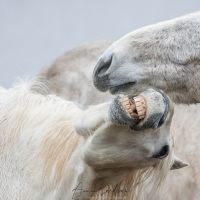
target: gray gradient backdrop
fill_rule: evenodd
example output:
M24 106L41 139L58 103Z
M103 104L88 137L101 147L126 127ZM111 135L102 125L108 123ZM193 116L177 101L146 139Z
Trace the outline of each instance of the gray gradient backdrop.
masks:
M6 87L10 87L15 77L27 75L32 76L37 73L40 68L69 49L81 44L91 41L104 39L113 40L117 39L127 33L140 27L176 17L181 15L200 10L200 0L110 0L23 0L0 0L0 84Z

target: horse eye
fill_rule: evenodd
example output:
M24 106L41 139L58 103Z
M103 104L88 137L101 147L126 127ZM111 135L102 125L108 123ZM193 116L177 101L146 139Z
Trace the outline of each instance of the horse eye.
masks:
M170 151L169 145L164 145L160 151L158 151L160 152L156 154L152 157L155 158L162 159L166 157L169 153L169 149Z

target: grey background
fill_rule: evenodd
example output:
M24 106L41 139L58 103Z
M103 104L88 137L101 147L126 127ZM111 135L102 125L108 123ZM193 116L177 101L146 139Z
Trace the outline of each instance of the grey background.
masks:
M199 10L200 6L200 1L196 0L107 0L31 0L0 0L0 84L6 87L10 87L16 76L22 77L26 75L30 76L34 76L42 66L48 63L52 60L61 55L67 50L81 44L91 41L104 39L113 40L117 39L127 33L140 27Z

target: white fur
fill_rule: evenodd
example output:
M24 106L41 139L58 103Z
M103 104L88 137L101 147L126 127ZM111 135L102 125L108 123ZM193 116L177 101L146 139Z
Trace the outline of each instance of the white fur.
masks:
M111 42L100 41L78 47L66 53L57 59L48 66L43 68L39 74L43 76L47 80L47 84L51 92L60 95L66 99L71 100L77 103L81 106L89 106L87 105L108 101L112 96L108 93L102 93L93 88L92 81L92 77L87 76L88 71L92 72L96 63L97 63L99 56L113 43ZM162 200L170 200L179 199L183 200L194 199L200 199L200 173L199 175L200 164L199 160L200 154L200 147L199 143L200 139L199 128L199 120L200 106L196 105L194 106L175 106L175 116L173 117L173 121L175 132L176 145L175 146L176 151L183 158L189 162L190 166L181 170L172 171L166 182L164 189L162 192ZM169 75L169 81L165 83L165 79L160 79L164 75L158 68L153 72L161 74L157 76L155 80L158 81L156 86L159 87L160 84L165 86L166 90L170 89L173 90L173 87L168 87L168 83L171 84L171 81L176 80L176 76L171 80ZM193 87L198 87L198 80L189 74L185 83L185 84L189 83L192 92ZM72 70L79 74L79 78L72 83L68 83L68 76L63 74L70 74ZM198 20L199 13L193 15L184 17L184 19L188 18L188 20L195 18ZM189 93L180 90L179 92L185 93L184 97L187 101L191 101ZM169 74L175 72L166 66L166 74L171 75ZM154 25L154 32L156 35L156 30L163 24ZM146 28L144 37L148 38L148 28ZM194 73L196 78L199 76L198 70ZM198 41L191 45L199 45ZM147 53L154 53L147 49ZM180 53L187 49L182 48ZM196 69L198 69L198 61L196 64ZM167 24L173 24L173 20ZM141 53L142 59L145 54ZM199 88L195 93L198 95ZM76 93L76 99L74 95L74 90ZM181 41L184 41L184 38L180 38ZM194 35L198 38L198 33ZM154 65L149 65L150 69ZM182 82L177 81L177 85ZM143 47L141 51L146 50ZM159 62L159 60L155 60L155 62ZM140 66L144 66L142 62ZM150 74L146 74L151 78ZM73 87L73 91L69 89ZM157 35L162 37L162 34ZM171 67L176 67L176 64ZM178 98L174 97L175 101ZM187 35L187 29L185 29L186 33ZM139 46L137 50L140 50ZM152 60L149 60L150 64ZM195 64L195 61L191 66ZM187 41L189 44L190 40ZM154 80L155 77L151 79Z
M159 188L165 176L169 172L172 160L172 152L166 159L162 160L147 157L155 151L164 140L170 140L170 126L171 116L163 127L156 130L150 129L138 132L128 130L126 126L112 124L109 120L108 111L110 103L99 104L83 111L78 108L74 103L64 100L53 95L45 96L36 93L37 84L30 84L19 85L7 91L5 101L0 103L0 177L1 181L0 186L0 199L9 200L61 200L80 199L84 200L92 197L95 193L87 192L72 192L80 182L84 190L91 190L95 185L97 190L103 191L106 187L113 189L116 184L124 189L128 187L130 197L137 199L145 195L144 190L150 181L149 187L155 189ZM104 200L110 198L105 194ZM100 199L101 193L96 194ZM0 95L4 95L5 93L1 91ZM124 179L125 183L119 184ZM139 185L137 181L142 181ZM149 175L149 179L145 176Z

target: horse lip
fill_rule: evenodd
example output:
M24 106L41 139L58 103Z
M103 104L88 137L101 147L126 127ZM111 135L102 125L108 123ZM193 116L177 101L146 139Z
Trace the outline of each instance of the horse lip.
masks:
M165 103L165 110L162 116L153 122L152 125L150 125L151 128L156 129L160 127L165 123L169 110L169 101L166 95L161 91L158 92L163 96L163 99Z
M115 86L110 87L106 90L110 90L108 91L112 94L115 94L119 92L120 91L121 92L122 91L123 93L123 90L127 90L127 88L129 88L136 84L138 82L136 81L131 81L133 82L129 82Z
M109 90L109 86L102 84L98 83L100 82L94 81L93 82L93 83L96 88L97 89L102 92L107 92L105 91Z
M129 126L135 126L135 124L140 120L136 118L132 118L132 117L125 108L122 104L122 97L125 95L117 95L117 96L111 104L110 109L110 113L111 121L114 123L121 124ZM130 96L127 97L130 98Z
M166 120L169 110L169 100L165 94L161 91L159 91L161 95L162 95L165 102L165 107L166 105L165 110L162 117L160 119L158 125L158 127L162 126L162 125Z
M151 111L150 113L146 112L146 115L144 120L139 122L136 126L130 128L137 131L142 130L148 128L156 129L163 125L166 121L167 117L169 113L169 109L171 104L169 103L171 102L169 98L161 91L159 90L160 91L155 91L159 93L163 96L163 102L165 106L163 110L163 112L157 113L155 113ZM147 101L147 106L148 104L148 99ZM172 118L171 114L170 115ZM156 104L156 101L155 102Z

